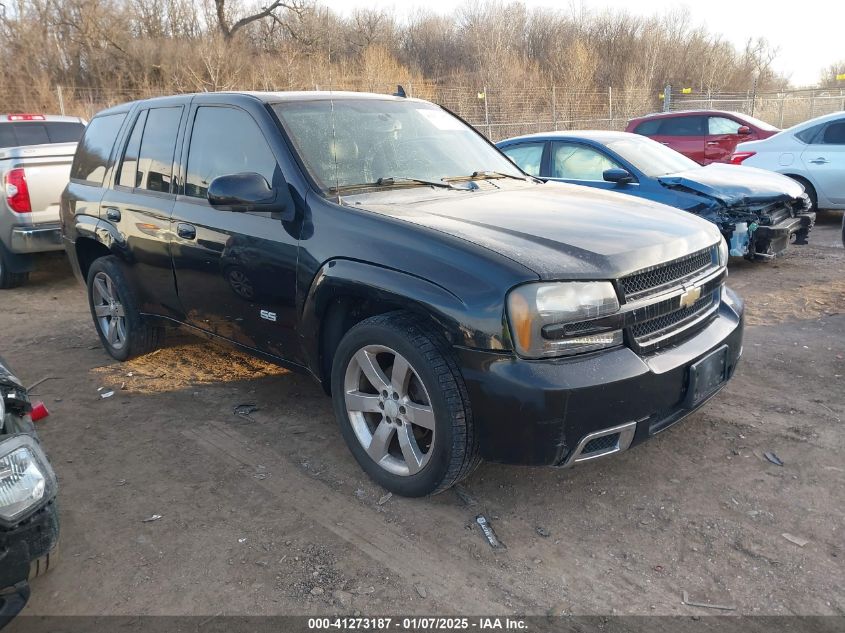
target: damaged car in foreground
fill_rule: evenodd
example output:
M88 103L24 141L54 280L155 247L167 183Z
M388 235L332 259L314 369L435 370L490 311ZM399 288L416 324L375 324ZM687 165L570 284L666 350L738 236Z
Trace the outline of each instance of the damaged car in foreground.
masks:
M47 571L54 562L59 532L59 524L56 504L57 482L54 472L36 436L33 421L48 415L43 404L31 405L26 390L0 358L0 628L4 627L25 605L30 594L28 582Z
M773 172L724 164L701 165L664 145L641 135L609 131L573 131L529 135L500 141L497 146L526 172L543 179L567 182L633 195L688 211L716 224L729 245L731 255L753 260L767 260L784 254L789 243L805 244L815 221L810 199L800 184L789 178Z

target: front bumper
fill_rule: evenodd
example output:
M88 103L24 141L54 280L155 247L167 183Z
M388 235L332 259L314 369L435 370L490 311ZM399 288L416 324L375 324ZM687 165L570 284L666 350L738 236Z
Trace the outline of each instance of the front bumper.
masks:
M703 404L690 405L688 395L690 366L717 349L726 346L726 377L732 376L742 351L743 307L741 300L725 287L717 317L691 338L655 354L640 356L628 347L567 358L533 361L520 359L511 354L456 348L468 390L482 455L487 460L505 463L562 466L618 452L645 440L674 424ZM595 448L586 454L582 451L591 443Z
M62 240L60 226L51 224L20 227L14 227L11 231L9 248L12 252L24 254L60 250L64 248Z
M55 558L59 536L59 521L56 501L54 499L33 514L10 529L0 527L0 591L30 580L46 572Z
M806 244L808 235L815 223L816 216L815 212L806 212L787 218L772 226L758 226L753 235L753 253L758 257L773 257L783 254L786 250L791 238L795 235L795 244Z

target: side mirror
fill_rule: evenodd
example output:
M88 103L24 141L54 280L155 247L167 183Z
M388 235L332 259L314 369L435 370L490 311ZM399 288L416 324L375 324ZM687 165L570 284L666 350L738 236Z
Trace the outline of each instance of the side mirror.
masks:
M750 135L752 132L751 128L747 126L743 125L737 129L737 134L740 135Z
M603 178L605 181L620 184L627 184L635 181L635 179L631 173L624 169L618 168L612 168L604 171L603 174Z
M243 212L252 211L281 212L284 219L292 219L294 204L286 185L283 181L280 187L272 188L262 175L252 172L220 176L210 183L207 193L207 199L212 206L219 207L227 207L232 211Z

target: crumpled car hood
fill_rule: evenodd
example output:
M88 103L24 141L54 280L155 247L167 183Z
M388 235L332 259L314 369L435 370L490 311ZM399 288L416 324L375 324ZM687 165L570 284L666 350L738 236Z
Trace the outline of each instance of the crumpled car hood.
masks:
M658 178L659 182L665 187L686 189L717 200L727 206L739 206L763 202L776 202L782 200L795 200L803 195L803 187L795 180L774 172L746 166L713 163L706 166L692 169Z
M455 236L506 256L546 279L611 279L712 246L721 238L715 226L692 215L664 205L616 193L580 186L557 183L509 183L500 189L477 191L443 191L429 192L413 189L345 197L344 202Z

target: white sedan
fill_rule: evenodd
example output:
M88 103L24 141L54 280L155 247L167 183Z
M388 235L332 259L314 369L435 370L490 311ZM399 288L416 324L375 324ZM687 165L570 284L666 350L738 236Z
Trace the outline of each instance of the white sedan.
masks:
M741 143L737 146L731 158L731 163L756 167L775 171L791 177L803 184L807 193L814 204L814 209L845 209L845 110L813 119L784 130L766 139Z

